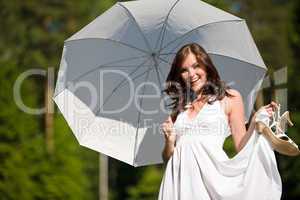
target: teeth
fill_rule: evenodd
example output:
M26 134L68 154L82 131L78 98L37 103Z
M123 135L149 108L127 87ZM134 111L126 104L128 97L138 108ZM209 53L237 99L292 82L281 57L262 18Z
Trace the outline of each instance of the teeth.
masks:
M195 79L197 80L190 82L193 83L199 80L201 78Z

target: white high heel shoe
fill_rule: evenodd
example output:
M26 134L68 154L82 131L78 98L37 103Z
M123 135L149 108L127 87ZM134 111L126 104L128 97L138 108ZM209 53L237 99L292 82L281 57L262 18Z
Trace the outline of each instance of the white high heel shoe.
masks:
M264 135L271 144L272 148L276 151L284 155L292 156L296 156L300 155L300 153L298 145L290 138L286 135L284 131L287 124L291 126L293 126L293 124L290 119L289 112L290 111L286 111L283 115L280 116L280 104L274 113L273 112L272 118L272 122L270 126L270 121L269 116L265 109L258 113L258 115L255 120L256 122L256 128L258 132Z

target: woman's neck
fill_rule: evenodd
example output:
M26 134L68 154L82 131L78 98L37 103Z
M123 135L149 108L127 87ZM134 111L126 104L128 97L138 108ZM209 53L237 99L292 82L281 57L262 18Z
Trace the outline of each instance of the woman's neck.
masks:
M192 102L200 102L198 101L202 102L200 101L205 102L207 98L207 96L205 95L203 95L203 91L201 90L194 101Z

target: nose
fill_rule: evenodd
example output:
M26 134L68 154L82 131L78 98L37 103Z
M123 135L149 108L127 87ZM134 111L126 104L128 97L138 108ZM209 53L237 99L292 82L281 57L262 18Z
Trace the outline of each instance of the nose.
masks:
M192 79L195 75L195 69L191 67L191 69L190 67L188 71L189 79Z

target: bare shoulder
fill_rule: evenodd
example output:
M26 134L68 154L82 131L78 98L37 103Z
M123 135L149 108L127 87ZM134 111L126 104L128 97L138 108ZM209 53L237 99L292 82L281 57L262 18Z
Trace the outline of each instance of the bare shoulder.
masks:
M231 95L232 95L233 98L242 98L242 97L239 91L234 89L227 89L226 91Z
M232 96L227 97L228 101L227 99L228 103L234 104L239 103L243 103L243 98L239 91L234 89L227 89L229 90L225 90Z
M239 109L243 107L243 100L242 96L238 90L232 89L227 89L229 90L225 90L232 96L225 97L227 102L227 110L229 114L233 109L237 108L238 109Z

